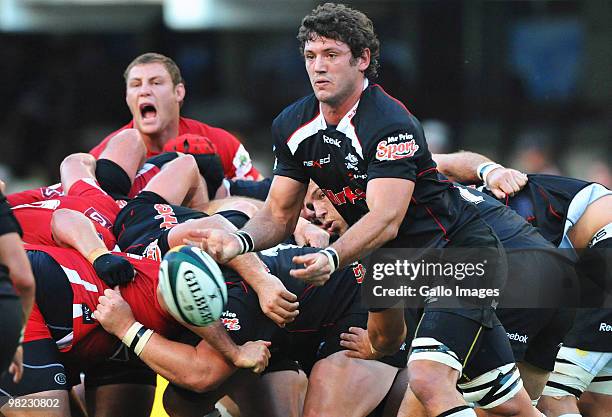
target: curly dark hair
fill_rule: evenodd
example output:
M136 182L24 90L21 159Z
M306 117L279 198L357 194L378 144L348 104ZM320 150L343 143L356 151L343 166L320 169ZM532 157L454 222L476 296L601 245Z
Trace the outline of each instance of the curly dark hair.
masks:
M376 78L379 65L379 58L380 46L379 41L374 31L373 23L365 14L342 4L326 3L317 7L309 14L303 18L297 37L300 42L300 51L302 55L307 41L312 41L320 36L346 43L350 48L353 60L361 56L365 48L369 48L371 53L370 64L365 71L365 76L372 80Z

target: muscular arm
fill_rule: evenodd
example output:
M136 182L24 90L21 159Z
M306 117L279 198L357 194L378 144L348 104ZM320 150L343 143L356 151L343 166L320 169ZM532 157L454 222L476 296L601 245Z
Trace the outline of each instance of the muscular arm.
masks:
M308 185L287 177L279 176L275 176L270 189L268 197L262 209L247 223L243 229L252 236L255 243L255 250L261 250L269 248L276 245L281 242L293 233L300 213Z
M477 167L484 162L491 162L490 159L482 155L476 153L464 151L450 154L432 154L432 158L436 162L438 170L451 180L463 183L480 183L481 181L477 175Z
M340 267L346 266L396 237L401 223L405 217L414 188L414 182L408 180L393 178L378 178L370 181L367 188L367 201L369 212L347 230L332 246L338 252L340 259Z
M278 278L270 274L263 263L255 253L247 253L229 260L227 265L238 273L256 292L263 312L281 327L294 320L298 313L297 296L287 290ZM176 246L186 242L197 246L202 242L192 241L187 238L197 238L199 233L203 228L219 230L229 233L236 232L236 227L223 217L218 214L213 216L196 220L178 225L171 230L168 236L168 243L170 247Z
M479 165L486 162L493 162L485 156L476 153L468 152L460 152L452 154L436 154L432 155L434 160L438 165L439 171L444 174L452 180L463 183L479 183L482 181L478 177L477 172ZM509 168L505 168L501 165L497 165L486 174L485 185L497 198L501 199L508 195L513 195L524 187L528 180L526 175L519 171Z
M229 362L205 340L200 341L195 347L184 343L174 342L155 332L145 347L140 357L150 368L170 382L196 392L203 392L212 390L233 373L237 369ZM221 326L219 335L228 337L225 329ZM238 348L234 344L234 349Z

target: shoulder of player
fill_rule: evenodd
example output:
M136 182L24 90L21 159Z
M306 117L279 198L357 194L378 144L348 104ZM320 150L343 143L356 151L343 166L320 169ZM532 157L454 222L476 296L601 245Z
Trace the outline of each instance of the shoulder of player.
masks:
M317 116L318 112L318 102L313 93L296 101L285 108L274 120L272 125L274 130L279 130L283 132L291 133Z
M375 132L391 132L403 129L412 131L421 129L419 121L406 107L402 102L391 96L386 92L377 84L373 84L367 88L362 97L356 117L359 117L360 122L368 121L365 123L358 123Z

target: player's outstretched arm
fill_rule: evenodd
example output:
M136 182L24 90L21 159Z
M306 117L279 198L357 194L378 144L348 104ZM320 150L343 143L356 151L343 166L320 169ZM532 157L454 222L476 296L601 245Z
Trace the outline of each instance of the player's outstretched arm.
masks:
M154 371L175 384L197 392L208 391L215 388L234 372L238 368L250 369L258 373L266 369L270 356L268 347L271 343L262 341L250 342L240 346L236 346L221 323L218 321L206 327L185 326L204 339L196 346L172 341L157 333L147 330L139 338L139 342L131 349ZM140 326L136 321L129 305L123 298L118 288L114 290L107 289L99 299L94 316L107 331L122 340L127 345L131 347L134 337L132 329ZM159 302L163 309L163 302Z
M190 237L194 240L201 242L200 246L210 254L217 262L226 263L237 256L246 252L266 249L281 242L294 232L306 191L307 185L287 177L276 176L272 183L269 195L262 209L258 211L250 221L237 234L219 230L205 229ZM238 237L242 233L243 238Z
M473 152L459 152L450 154L433 154L432 156L437 165L439 171L454 181L467 184L476 184L481 182L498 198L503 198L507 195L512 195L522 189L528 181L527 176L523 173L514 169L506 168L484 156Z
M261 309L267 317L274 321L277 325L282 326L293 321L299 313L296 295L288 291L280 280L273 275L269 274L265 266L258 256L253 253L247 253L231 260L227 265L238 273L257 293ZM236 231L235 226L222 216L215 215L210 217L195 220L173 227L168 236L168 242L171 247L186 243L205 249L206 241L200 239L202 230L213 230L227 233L231 242L237 239L230 234Z
M368 182L367 195L367 201L369 212L347 230L327 251L332 250L337 254L337 259L332 267L333 256L327 254L323 251L294 257L293 262L297 264L303 264L306 268L290 270L290 274L296 278L305 280L314 285L322 285L327 281L334 270L346 266L362 257L396 237L397 233L407 211L414 187L414 182L408 180L396 178L377 178Z

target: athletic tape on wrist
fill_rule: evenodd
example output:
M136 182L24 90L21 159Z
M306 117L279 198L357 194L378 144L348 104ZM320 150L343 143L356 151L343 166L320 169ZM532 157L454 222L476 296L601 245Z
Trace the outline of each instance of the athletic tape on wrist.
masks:
M24 325L21 330L20 333L19 340L18 338L18 343L19 345L23 344L24 337L25 333L25 325Z
M482 172L482 176L483 184L488 188L489 185L487 181L488 175L494 170L498 168L505 168L501 165L496 163L492 163L494 164L488 166L484 168Z
M87 255L87 260L92 264L94 263L96 259L105 254L110 253L107 248L97 248L93 250Z
M145 346L148 342L154 332L150 329L146 329L144 333L139 339L134 349L133 349L137 356L139 357L141 354Z
M132 344L138 332L141 328L144 328L144 325L136 321L130 327L124 336L123 335L122 341L126 346L131 347Z
M494 163L496 162L488 161L480 164L479 164L476 170L477 177L481 180L483 180L483 175L482 177L483 171L488 166L496 164Z
M329 247L320 251L320 253L322 253L326 255L330 264L331 272L332 273L338 268L339 264L339 256L337 252L334 248Z
M241 246L241 249L240 254L242 254L253 251L255 244L254 246L254 241L252 237L248 232L240 230L240 231L235 232L234 234L238 239Z

